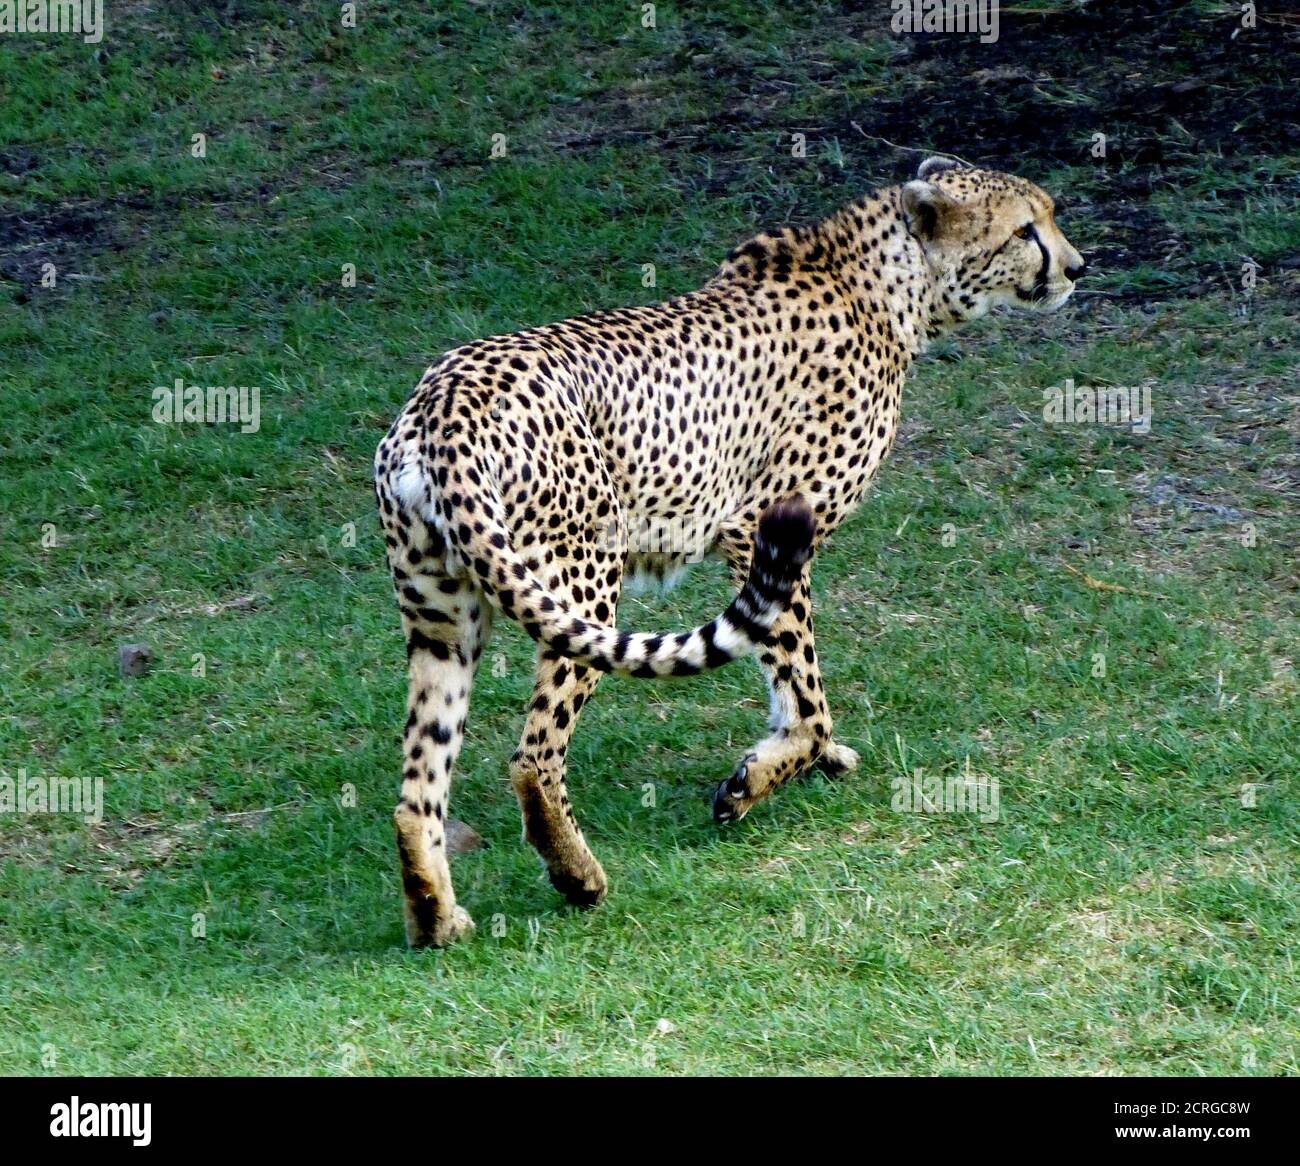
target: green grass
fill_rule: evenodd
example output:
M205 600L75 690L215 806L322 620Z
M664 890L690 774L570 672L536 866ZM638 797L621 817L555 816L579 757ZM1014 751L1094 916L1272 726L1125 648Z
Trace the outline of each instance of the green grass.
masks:
M758 221L812 217L915 166L850 129L913 74L896 41L831 4L797 10L728 0L699 15L660 4L658 30L640 29L637 5L362 5L359 29L342 33L306 4L113 8L103 52L57 38L0 40L0 84L24 109L0 130L0 325L5 409L0 435L0 774L104 778L105 820L0 815L0 1071L12 1073L1025 1073L1291 1074L1300 1071L1300 987L1296 973L1300 472L1295 154L1198 155L1162 172L1142 208L1182 242L1171 259L1109 266L1057 317L992 319L937 347L906 390L904 436L869 501L818 560L818 637L839 737L863 753L857 774L797 783L726 831L710 824L707 795L763 730L767 696L751 665L680 683L606 680L581 720L569 765L576 810L613 884L608 903L588 914L563 907L523 842L506 772L531 684L531 642L501 622L476 689L452 807L492 844L454 863L459 896L480 924L475 940L441 954L403 949L391 826L404 698L404 655L369 487L370 453L431 356L470 337L687 290ZM1071 378L1079 385L1152 385L1155 417L1149 435L1042 422L1042 390ZM261 430L153 424L150 391L175 380L262 388ZM1079 196L1071 238L1132 238L1112 191L1125 175L1059 159L1029 163L1026 174ZM1000 819L891 811L891 783L915 770L997 779ZM625 627L678 628L715 614L727 596L721 569L706 565L669 597L624 602ZM147 678L119 679L116 646L142 640L156 653ZM779 126L828 126L793 160ZM1265 266L1252 297L1236 290L1243 255ZM54 289L34 281L44 259L59 268ZM980 142L924 142L975 155Z

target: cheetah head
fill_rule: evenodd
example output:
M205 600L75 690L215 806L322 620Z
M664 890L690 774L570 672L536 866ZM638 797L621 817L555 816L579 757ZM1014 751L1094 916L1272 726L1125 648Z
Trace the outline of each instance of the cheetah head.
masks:
M1054 201L1037 185L1003 172L969 168L945 158L929 158L920 165L917 178L901 187L901 205L908 230L919 242L935 284L932 325L941 328L981 316L997 305L1054 311L1067 300L1087 265L1054 222Z

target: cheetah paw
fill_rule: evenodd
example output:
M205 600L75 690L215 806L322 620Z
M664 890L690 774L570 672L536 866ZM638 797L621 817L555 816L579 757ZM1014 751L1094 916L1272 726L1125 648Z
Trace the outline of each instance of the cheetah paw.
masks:
M825 748L814 766L830 776L838 776L851 771L857 767L860 759L858 754L855 750L831 741Z
M464 908L457 905L452 910L450 916L436 921L432 930L423 932L413 929L408 923L408 944L414 948L422 948L426 947L443 948L471 935L475 930L474 920Z
M563 895L570 904L582 908L594 907L606 897L608 884L603 868L593 858L591 867L581 875L562 870L547 870L552 886Z
M755 759L751 756L742 761L734 773L717 787L713 797L712 810L715 823L723 824L742 819L753 804L747 783L750 762Z

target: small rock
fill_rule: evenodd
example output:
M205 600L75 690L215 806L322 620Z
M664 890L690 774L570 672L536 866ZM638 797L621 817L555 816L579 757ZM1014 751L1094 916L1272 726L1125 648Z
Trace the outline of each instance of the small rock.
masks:
M144 676L149 670L152 663L152 650L145 644L124 644L119 646L118 653L118 666L120 675L124 678L134 678Z
M452 819L447 821L445 833L446 840L445 844L448 855L453 855L486 848L488 843L471 827L461 821Z

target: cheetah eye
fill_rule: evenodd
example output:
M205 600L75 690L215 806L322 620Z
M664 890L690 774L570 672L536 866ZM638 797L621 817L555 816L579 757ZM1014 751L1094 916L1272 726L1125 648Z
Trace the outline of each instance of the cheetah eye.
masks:
M1030 238L1034 230L1033 224L1029 223L1014 232L1015 237L1024 240Z

